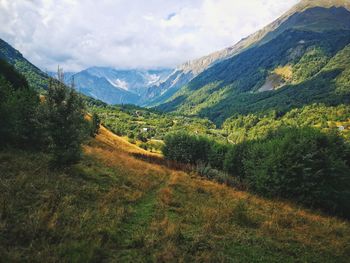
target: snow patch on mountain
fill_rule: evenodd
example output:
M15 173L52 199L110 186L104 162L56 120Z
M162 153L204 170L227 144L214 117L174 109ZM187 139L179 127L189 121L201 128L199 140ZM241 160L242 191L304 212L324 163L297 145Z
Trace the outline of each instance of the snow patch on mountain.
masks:
M123 80L119 79L111 80L110 78L106 78L108 82L112 85L117 88L120 88L127 91L129 90L129 86L127 82Z

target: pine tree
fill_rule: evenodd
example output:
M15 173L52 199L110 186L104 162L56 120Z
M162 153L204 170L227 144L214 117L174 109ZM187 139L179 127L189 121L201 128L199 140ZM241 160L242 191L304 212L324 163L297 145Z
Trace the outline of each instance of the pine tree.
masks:
M100 119L98 115L95 112L92 116L90 132L90 136L93 137L95 137L99 132L100 123Z
M0 138L0 147L2 146L9 145L22 148L35 147L40 147L39 142L40 137L39 132L40 132L37 126L37 111L39 104L39 97L37 93L33 88L29 86L24 76L17 72L14 67L10 65L6 62L0 59Z
M81 156L81 144L86 136L87 132L87 123L84 118L84 106L82 98L77 93L74 89L74 81L69 89L64 83L64 77L62 70L58 69L58 80L51 79L49 83L47 98L44 104L44 108L47 125L46 129L49 142L49 151L52 156L52 164L55 166L61 166L70 165L78 162Z

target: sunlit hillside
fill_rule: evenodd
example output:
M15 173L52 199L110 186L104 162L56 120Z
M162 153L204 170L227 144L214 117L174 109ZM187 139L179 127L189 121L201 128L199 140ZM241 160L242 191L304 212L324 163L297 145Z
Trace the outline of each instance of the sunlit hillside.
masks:
M40 154L31 154L17 150L2 151L0 155L0 169L3 173L0 186L0 198L2 202L0 210L0 249L1 259L5 262L27 261L52 262L99 262L103 261L124 262L176 261L183 262L229 262L293 262L297 259L302 262L346 262L350 255L350 226L349 222L312 212L286 202L265 199L202 179L195 174L189 174L135 159L131 153L147 153L103 128L96 139L91 139L84 147L84 156L81 163L63 171L52 172L48 167L46 155Z
M350 0L249 0L245 1L213 0L164 1L120 0L116 1L0 0L0 160L0 263L24 262L63 263L209 262L276 263L285 262L350 263Z

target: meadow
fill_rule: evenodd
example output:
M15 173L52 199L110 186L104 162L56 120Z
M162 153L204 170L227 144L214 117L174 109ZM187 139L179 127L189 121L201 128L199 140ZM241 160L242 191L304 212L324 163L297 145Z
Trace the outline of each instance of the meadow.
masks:
M148 153L102 127L96 139L90 139L84 146L83 160L70 168L54 171L48 165L49 161L45 155L40 153L35 154L19 150L3 150L0 154L0 169L2 173L0 187L0 249L1 259L5 262L31 261L36 262L202 262L346 262L350 255L350 225L348 221L315 212L282 200L265 199L227 186L203 179L195 173L191 173L170 169L165 166L147 162L134 158L134 154L152 155L150 157L163 158L158 154Z

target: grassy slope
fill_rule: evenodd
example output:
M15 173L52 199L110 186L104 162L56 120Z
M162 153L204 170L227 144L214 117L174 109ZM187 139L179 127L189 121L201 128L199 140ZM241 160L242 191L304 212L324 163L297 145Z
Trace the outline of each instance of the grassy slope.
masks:
M145 153L144 151L112 134L107 129L102 129L96 140L91 140L84 148L84 157L81 163L66 171L52 172L47 166L47 158L43 155L35 155L20 151L6 151L0 153L0 258L6 262L12 261L71 262L115 261L119 262L184 261L216 262L220 261L249 262L346 262L350 255L350 222L321 215L284 202L266 200L261 198L201 179L195 176L131 158L130 153Z

